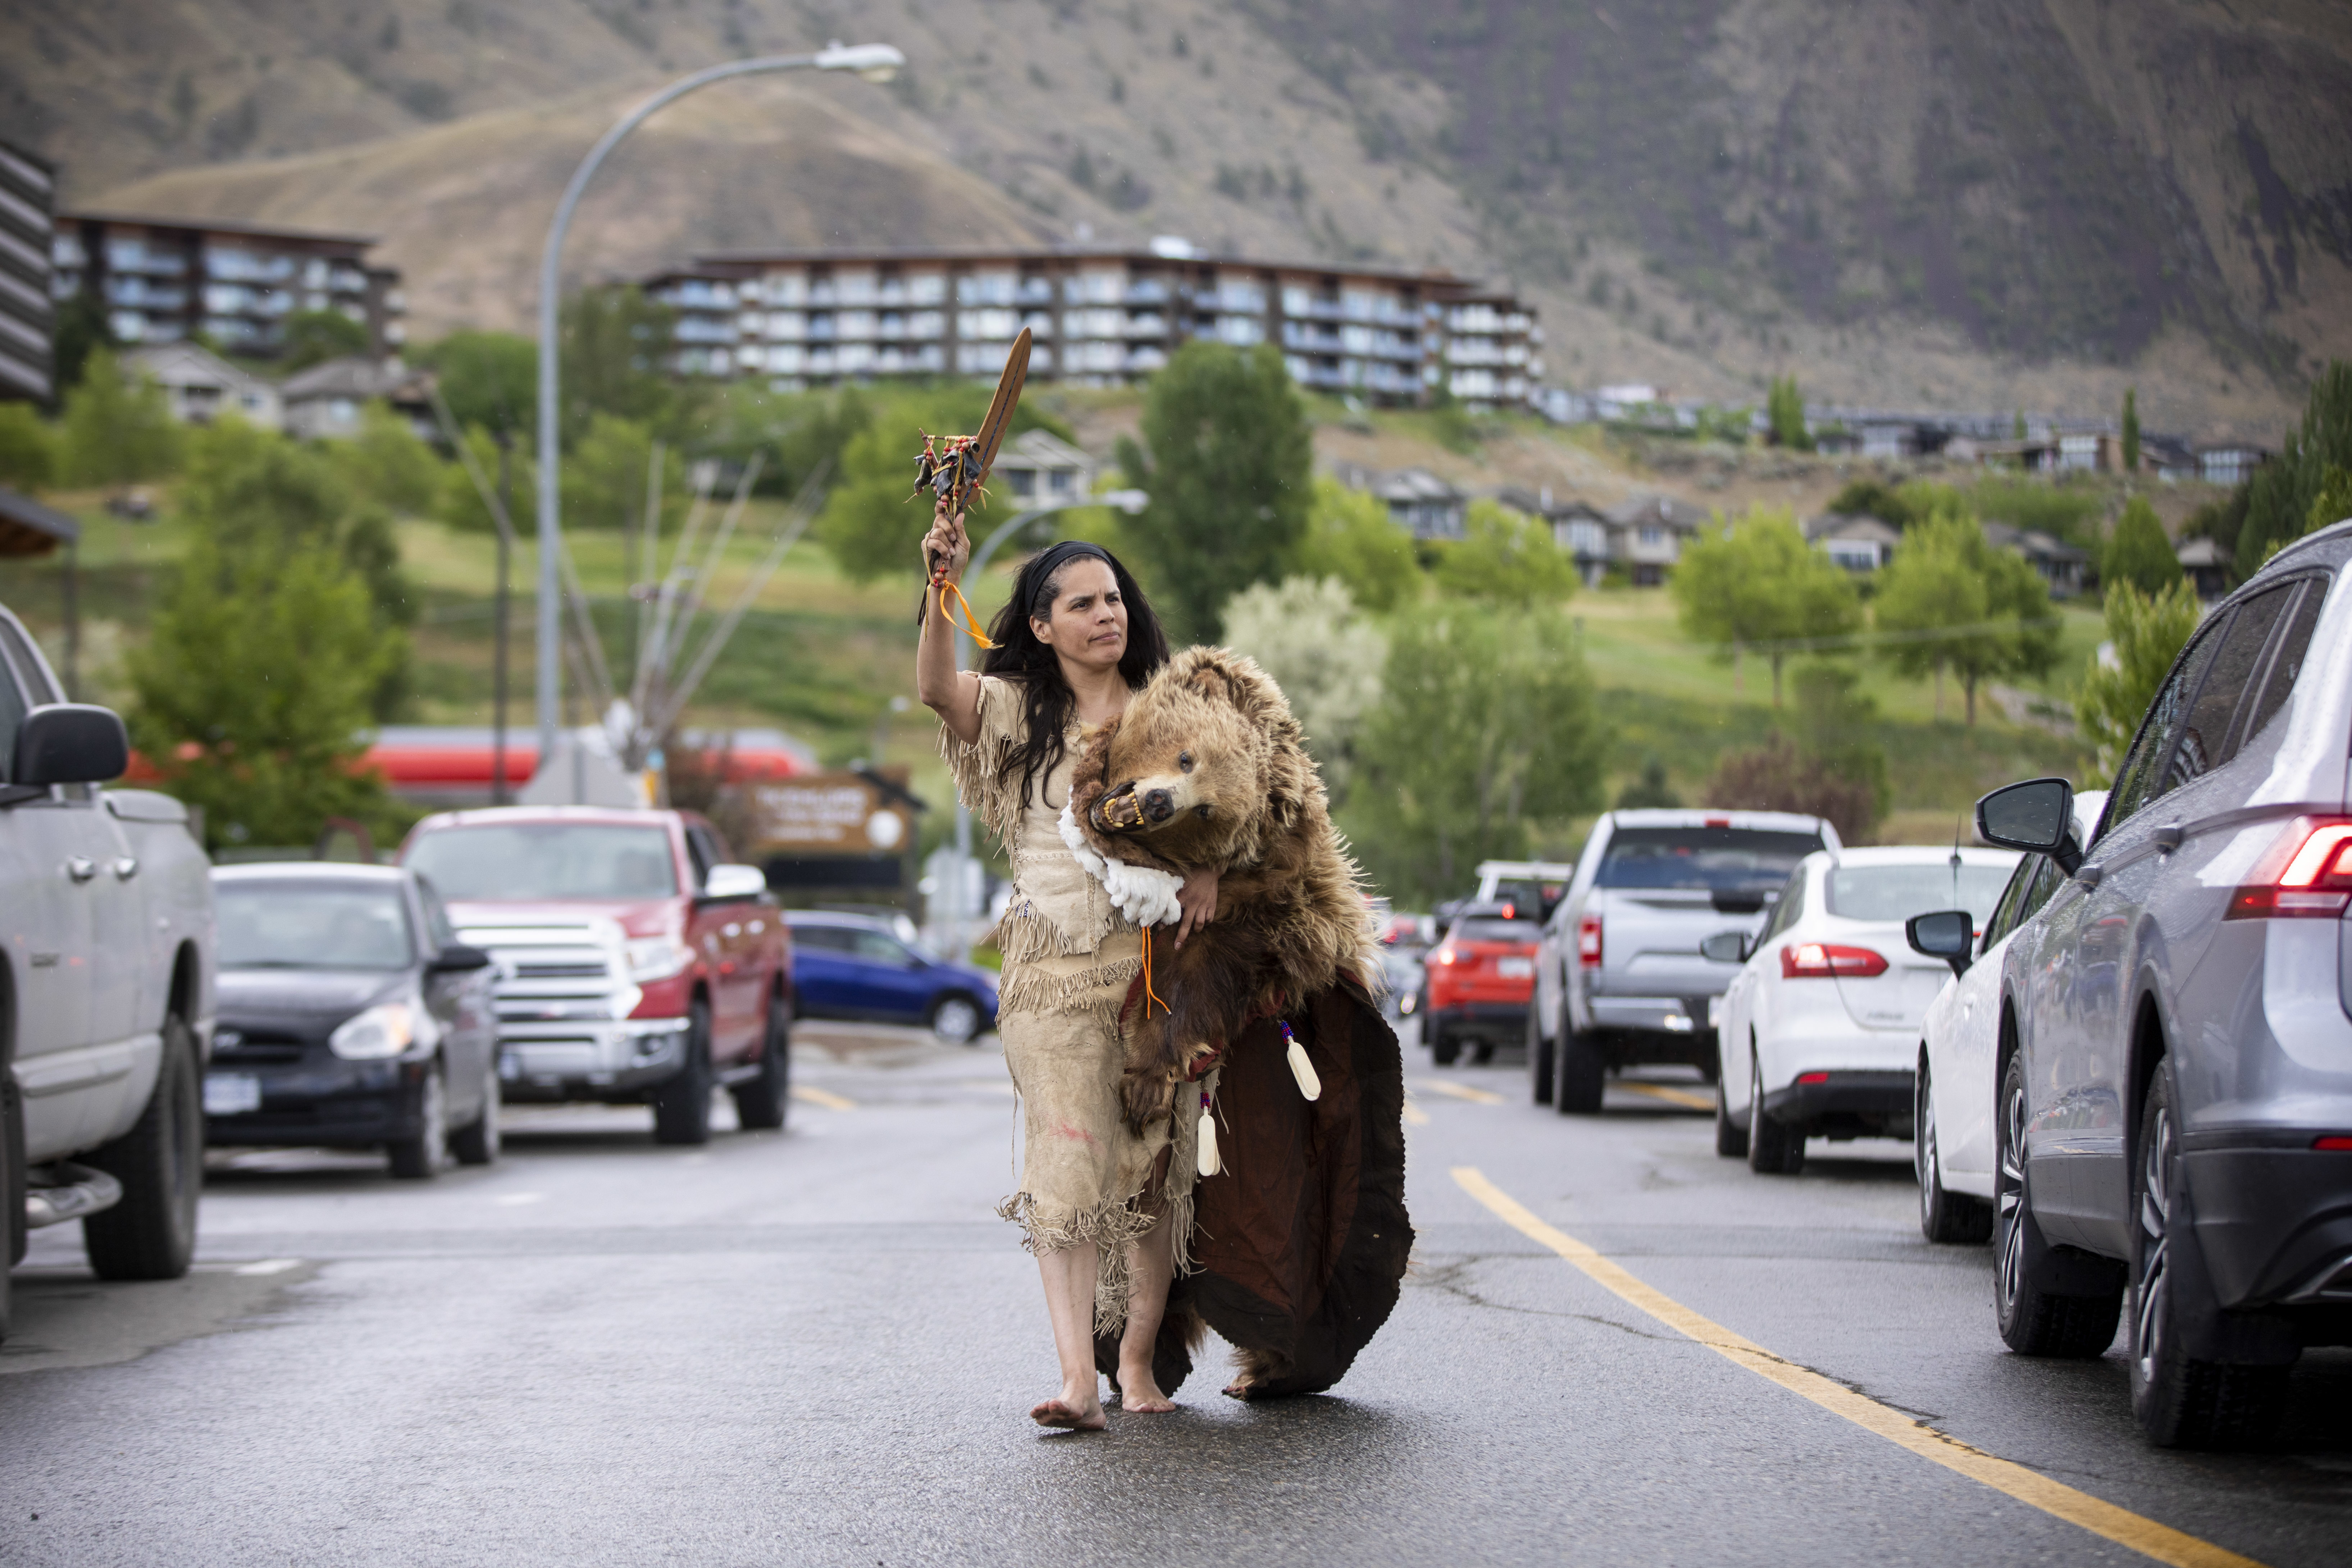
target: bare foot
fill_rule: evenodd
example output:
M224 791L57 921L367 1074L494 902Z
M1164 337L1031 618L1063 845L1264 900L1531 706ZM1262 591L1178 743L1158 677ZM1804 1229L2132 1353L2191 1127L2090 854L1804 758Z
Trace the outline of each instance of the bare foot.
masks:
M1107 1418L1098 1401L1079 1405L1076 1402L1061 1398L1042 1402L1030 1412L1031 1418L1042 1426L1076 1430L1103 1430L1108 1426Z
M1161 1392L1149 1368L1139 1369L1122 1368L1119 1377L1121 1410L1130 1414L1160 1414L1172 1412L1177 1408L1175 1402Z

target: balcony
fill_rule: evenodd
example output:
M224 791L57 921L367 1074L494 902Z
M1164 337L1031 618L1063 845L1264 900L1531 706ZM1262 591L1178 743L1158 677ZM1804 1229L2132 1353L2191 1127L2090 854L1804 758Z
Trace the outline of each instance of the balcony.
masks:
M1129 339L1159 339L1168 336L1168 323L1165 317L1156 312L1142 312L1129 316L1122 325L1120 336Z
M1164 305L1171 300L1171 291L1167 284L1160 279L1147 278L1131 280L1124 293L1122 302L1131 306Z
M732 344L739 341L739 331L735 324L725 320L706 316L686 316L678 319L673 327L673 336L678 342L700 344Z

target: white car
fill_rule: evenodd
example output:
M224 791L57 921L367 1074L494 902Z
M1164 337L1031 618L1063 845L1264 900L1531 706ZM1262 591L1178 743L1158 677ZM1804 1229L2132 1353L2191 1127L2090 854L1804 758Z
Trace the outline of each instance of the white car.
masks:
M2042 907L2067 879L2048 855L2021 858L1989 917L1977 923L1975 958L1947 984L1927 1010L1916 1061L1915 1163L1919 1183L1921 1230L1930 1242L1982 1244L1991 1237L1995 1215L1993 1121L2002 957L2011 939ZM2088 843L2106 799L2106 791L2093 791L2074 795L2075 842Z
M1950 978L1947 963L1913 952L1906 939L1906 921L1913 915L1960 908L1988 915L2020 858L2011 851L1912 846L1819 851L1801 860L1759 936L1728 930L1706 940L1710 957L1746 959L1720 1000L1717 1021L1722 1066L1717 1094L1717 1149L1726 1158L1745 1154L1757 1173L1791 1174L1801 1171L1808 1137L1911 1136L1917 1040L1927 1006Z

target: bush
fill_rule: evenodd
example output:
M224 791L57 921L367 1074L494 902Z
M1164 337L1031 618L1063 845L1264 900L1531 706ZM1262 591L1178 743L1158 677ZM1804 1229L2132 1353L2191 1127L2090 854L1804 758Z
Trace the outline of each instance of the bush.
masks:
M29 403L0 402L0 484L23 491L34 491L49 488L57 479L58 444L56 436Z
M1704 804L1712 809L1792 811L1828 818L1847 843L1863 843L1879 816L1871 783L1843 775L1833 764L1803 755L1786 737L1775 734L1764 746L1725 754L1705 789Z
M1679 808L1683 804L1682 797L1669 786L1664 763L1657 755L1652 754L1645 758L1639 779L1626 785L1620 793L1614 806L1620 810Z

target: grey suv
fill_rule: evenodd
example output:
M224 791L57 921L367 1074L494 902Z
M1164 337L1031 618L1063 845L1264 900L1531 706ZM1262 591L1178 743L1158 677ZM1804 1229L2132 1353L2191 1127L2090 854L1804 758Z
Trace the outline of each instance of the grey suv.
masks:
M2352 752L2352 593L2345 585L2352 522L2291 543L2209 616L2175 662L2119 767L2111 796L2086 851L2065 840L2072 790L2057 778L2008 786L1978 803L1979 831L1990 843L2052 855L2068 877L2004 954L1996 1078L1997 1310L2003 1339L2024 1353L2095 1357L2111 1343L2125 1300L2134 1414L2155 1443L2227 1447L2262 1440L2283 1414L2289 1369L2304 1346L2352 1342L2352 859L2347 754Z

